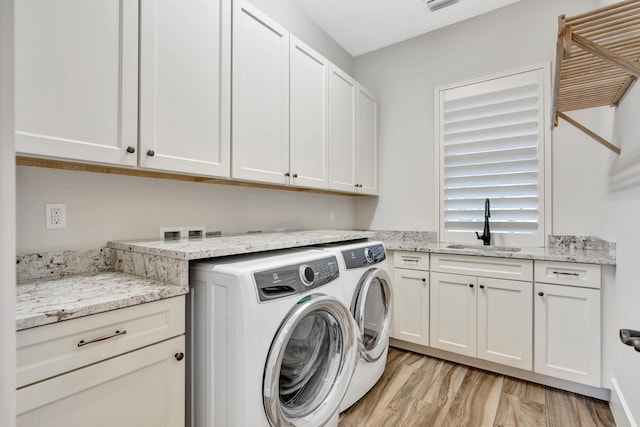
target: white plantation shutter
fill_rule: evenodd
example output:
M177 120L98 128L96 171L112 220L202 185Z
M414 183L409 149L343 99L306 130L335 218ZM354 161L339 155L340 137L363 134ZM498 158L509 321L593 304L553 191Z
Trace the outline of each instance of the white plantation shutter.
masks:
M543 153L545 133L544 116L544 68L534 70L470 84L439 90L440 196L441 241L477 241L474 231L482 233L484 222L484 202L487 197L491 202L490 228L498 244L544 245Z

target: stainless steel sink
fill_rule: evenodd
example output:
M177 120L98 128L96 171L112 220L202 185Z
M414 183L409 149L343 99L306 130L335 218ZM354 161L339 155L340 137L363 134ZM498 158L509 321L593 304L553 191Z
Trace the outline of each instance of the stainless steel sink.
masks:
M456 244L452 244L447 246L447 248L454 249L467 249L485 251L498 251L513 252L517 252L521 250L521 248L517 247L498 246L486 245L488 246L482 245L472 245Z

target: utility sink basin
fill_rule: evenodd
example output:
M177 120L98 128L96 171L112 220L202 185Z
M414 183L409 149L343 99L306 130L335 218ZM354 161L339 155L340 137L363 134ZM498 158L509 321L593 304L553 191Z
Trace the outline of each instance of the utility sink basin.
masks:
M447 248L456 249L468 249L484 251L498 251L513 252L517 252L521 250L521 248L517 247L498 246L486 245L488 246L482 245L472 245L456 244L452 244L447 246Z

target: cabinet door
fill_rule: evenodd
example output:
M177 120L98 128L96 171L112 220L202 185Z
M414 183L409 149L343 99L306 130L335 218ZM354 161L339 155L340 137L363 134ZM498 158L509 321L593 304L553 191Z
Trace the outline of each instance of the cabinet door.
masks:
M393 293L393 338L426 346L429 345L429 295L428 272L395 268L394 272Z
M230 24L231 17L230 0L186 0L178 2L151 0L141 0L140 27L140 166L146 168L214 176L228 177L230 169Z
M432 347L472 357L476 356L476 277L431 272L430 289L430 343Z
M532 283L509 280L478 278L478 296L477 357L486 360L527 370L532 370L533 354L533 316Z
M287 30L244 1L234 1L233 25L232 134L232 177L242 179L281 184L288 184L289 160L289 36Z
M130 353L73 371L21 389L16 392L17 404L17 427L61 427L89 425L99 427L119 426L124 427L167 427L184 426L185 372L185 360L178 361L175 355L185 351L184 335Z
M358 85L357 95L356 118L356 182L359 186L358 191L365 194L378 195L378 106L377 101L373 95L363 87Z
M138 36L138 3L134 1L102 0L98 1L48 0L20 0L15 5L15 142L18 153L85 161L134 166L137 162L135 153L126 152L137 149Z
M290 62L290 163L291 183L295 185L316 188L328 188L328 63L326 59L292 35L291 39Z
M352 78L335 66L331 65L329 71L329 188L332 189L353 192L357 192L355 170L355 132L357 83Z
M597 387L601 386L601 331L600 290L566 286L536 283L534 296L535 322L534 332L535 338L535 372Z

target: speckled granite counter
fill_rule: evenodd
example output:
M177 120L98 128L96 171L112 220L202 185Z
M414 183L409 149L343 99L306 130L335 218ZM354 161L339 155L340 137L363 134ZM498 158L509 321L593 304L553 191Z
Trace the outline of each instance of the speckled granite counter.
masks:
M17 300L16 305L16 330L20 330L130 306L186 294L188 290L188 286L178 286L119 272L103 272L96 274L88 274L73 276L52 280L47 278L34 280L16 285Z
M169 241L157 239L151 240L123 241L108 242L108 247L114 249L183 260L192 260L281 249L367 238L375 236L375 232L361 231L329 230L312 230L308 231L284 232L279 233L251 234L183 240Z
M386 248L390 250L416 251L418 252L441 253L482 256L523 259L585 263L607 265L616 265L615 249L610 248L588 249L565 247L523 247L517 252L512 251L496 250L490 246L486 247L478 246L478 249L468 248L448 248L452 243L438 243L404 240L400 241L384 240Z

